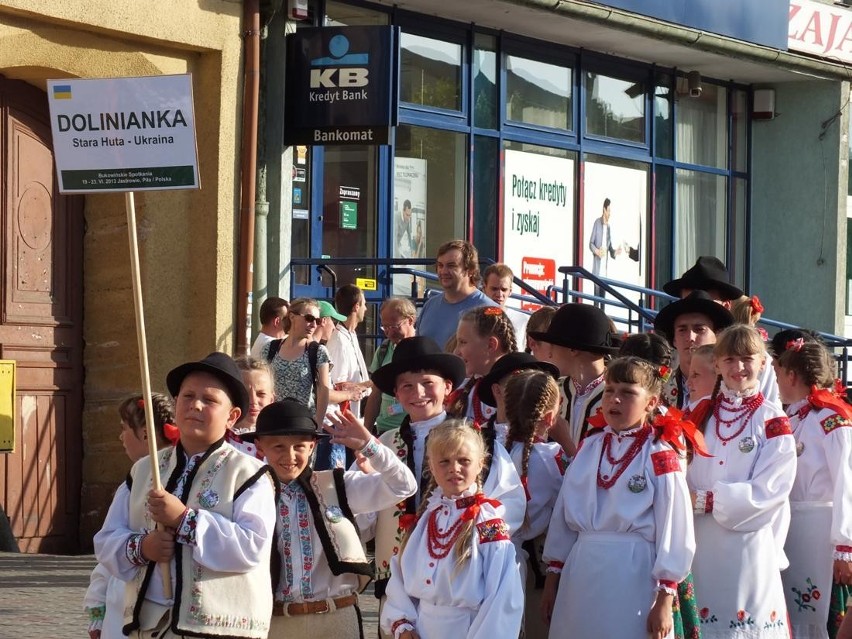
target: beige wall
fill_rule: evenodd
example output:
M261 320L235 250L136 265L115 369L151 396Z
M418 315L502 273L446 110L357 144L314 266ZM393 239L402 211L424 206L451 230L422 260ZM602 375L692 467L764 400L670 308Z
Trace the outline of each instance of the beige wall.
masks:
M123 76L192 73L200 168L201 190L140 193L136 195L140 254L151 377L154 390L165 390L164 375L172 366L215 350L231 351L233 343L233 322L238 223L238 175L241 83L241 2L207 0L203 3L167 0L61 0L0 0L0 75L27 81L44 90L46 78ZM84 445L81 538L84 549L99 526L113 491L130 466L118 441L118 401L141 388L130 276L124 195L120 194L86 195L84 254Z

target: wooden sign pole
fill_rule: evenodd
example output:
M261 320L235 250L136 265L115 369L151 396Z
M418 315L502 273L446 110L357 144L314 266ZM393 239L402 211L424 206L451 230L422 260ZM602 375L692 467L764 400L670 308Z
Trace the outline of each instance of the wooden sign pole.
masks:
M151 396L151 388L149 368L139 261L134 192L128 191L125 195L131 266L132 282L132 290L135 310L139 356L140 363L148 448L151 459L151 466L153 486L154 490L162 490L162 484L159 470L157 440ZM160 563L163 582L163 593L165 597L172 598L172 593L169 562Z

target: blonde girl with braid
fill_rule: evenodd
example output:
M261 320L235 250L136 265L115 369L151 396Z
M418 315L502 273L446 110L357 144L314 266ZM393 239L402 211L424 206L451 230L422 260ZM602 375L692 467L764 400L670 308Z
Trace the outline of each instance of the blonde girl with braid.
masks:
M542 546L568 463L568 458L559 444L548 440L548 434L559 415L560 397L558 385L554 377L546 371L527 369L510 374L502 383L502 393L508 425L507 447L525 490L527 510L523 526L512 534L522 578L526 589L526 610L524 625L525 637L546 637L548 628L543 624L539 612L545 567L540 562Z
M512 322L501 307L483 306L468 311L461 316L456 333L455 354L463 360L465 365L466 378L462 385L449 396L447 402L447 412L450 417L471 419L476 427L480 427L492 417L495 411L494 407L482 403L480 395L480 382L483 376L487 375L496 361L506 354L517 351L517 343Z
M418 522L392 560L386 601L381 613L381 629L396 639L445 639L449 637L471 639L493 639L497 637L517 637L521 628L523 592L512 543L502 515L503 508L499 501L487 498L482 492L477 479L485 463L486 451L482 436L462 420L448 420L430 432L426 450L433 486L421 503Z

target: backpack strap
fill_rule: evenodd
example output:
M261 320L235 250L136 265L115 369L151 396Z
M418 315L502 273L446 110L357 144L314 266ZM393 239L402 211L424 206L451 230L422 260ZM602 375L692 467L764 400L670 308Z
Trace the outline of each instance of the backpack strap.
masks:
M281 346L285 339L275 339L270 342L268 351L266 357L266 362L273 362L274 358Z

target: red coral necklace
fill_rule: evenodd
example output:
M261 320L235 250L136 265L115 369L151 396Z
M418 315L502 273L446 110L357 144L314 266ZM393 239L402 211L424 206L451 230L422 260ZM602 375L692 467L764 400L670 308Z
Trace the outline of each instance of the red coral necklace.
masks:
M639 453L650 435L652 430L649 426L645 425L638 432L627 436L635 438L634 440L623 455L619 458L613 458L611 451L611 444L613 437L613 433L609 432L605 434L597 472L597 484L600 488L607 489L611 488L616 482L633 460ZM604 458L615 469L612 475L602 475L600 468Z
M734 407L732 403L722 393L717 397L713 411L713 415L715 419L715 431L718 438L722 443L723 446L740 435L744 430L747 424L760 406L764 403L764 398L762 394L758 393L744 401L740 407ZM729 429L736 429L731 432L727 435L722 435L720 427L723 423ZM721 416L721 409L723 405L726 411L733 416L729 419L723 419ZM734 427L739 419L739 423L736 428Z

